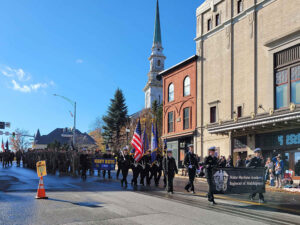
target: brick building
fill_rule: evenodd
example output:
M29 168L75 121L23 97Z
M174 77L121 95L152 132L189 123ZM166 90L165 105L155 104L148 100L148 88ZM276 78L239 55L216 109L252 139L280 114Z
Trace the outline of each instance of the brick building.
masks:
M163 139L167 139L168 148L173 148L173 154L180 168L181 166L188 144L194 143L196 126L196 106L197 92L196 88L197 80L197 56L195 55L176 65L160 73L159 76L163 82Z

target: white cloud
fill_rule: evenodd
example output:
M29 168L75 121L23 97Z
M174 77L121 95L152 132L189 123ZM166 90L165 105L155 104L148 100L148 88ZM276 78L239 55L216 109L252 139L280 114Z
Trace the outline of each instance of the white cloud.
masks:
M31 79L31 75L28 73L27 73L22 69L21 68L17 69L12 68L8 66L4 66L6 67L1 68L1 72L4 76L9 77L16 78L20 81L27 81Z
M83 60L81 59L77 59L76 62L78 64L82 64L83 62Z
M35 83L31 82L27 82L31 79L31 75L23 70L24 69L14 69L8 66L0 66L0 74L4 75L6 77L11 80L12 86L11 88L16 91L22 92L25 93L36 92L36 91L48 88L49 86L53 86L55 85L54 81L52 81L45 83L39 82Z
M25 85L22 86L19 84L14 80L12 80L13 86L13 88L14 90L22 92L27 93L31 92L31 88L29 86Z
M48 84L46 83L39 83L27 85L21 85L17 82L14 80L12 80L13 88L14 90L19 91L25 93L29 93L33 91L38 91L40 89L44 89L48 87Z

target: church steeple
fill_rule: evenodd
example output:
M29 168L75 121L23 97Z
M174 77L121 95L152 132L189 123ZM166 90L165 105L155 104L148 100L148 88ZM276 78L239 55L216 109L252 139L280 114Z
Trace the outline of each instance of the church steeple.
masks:
M156 11L155 25L154 36L153 44L158 43L162 44L161 37L160 19L159 8L159 4L158 0L157 0Z
M151 54L149 58L150 64L150 70L148 74L148 81L144 89L145 95L145 108L151 108L153 102L156 100L158 104L162 104L162 81L158 80L157 81L157 77L158 73L164 70L164 62L166 58L163 53L162 41L161 34L160 17L159 6L159 1L157 0L156 9L155 23L152 50Z

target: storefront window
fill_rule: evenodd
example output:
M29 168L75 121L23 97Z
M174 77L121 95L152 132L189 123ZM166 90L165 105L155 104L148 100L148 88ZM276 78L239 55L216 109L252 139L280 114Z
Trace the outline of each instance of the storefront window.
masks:
M285 153L284 156L283 160L284 162L284 171L289 170L290 169L289 165L290 153Z
M300 152L295 152L295 176L300 176Z

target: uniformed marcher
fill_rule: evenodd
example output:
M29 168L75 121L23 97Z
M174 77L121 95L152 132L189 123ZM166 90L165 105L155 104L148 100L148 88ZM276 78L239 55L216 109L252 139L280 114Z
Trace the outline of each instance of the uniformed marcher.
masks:
M103 156L104 159L112 159L113 157L111 150L112 149L107 148L106 151L106 152ZM111 179L111 172L112 171L108 170L108 178ZM103 170L103 178L105 178L106 172L106 170Z
M168 190L167 188L168 193L174 194L173 193L173 182L175 175L175 173L178 174L178 171L175 159L172 155L172 150L170 149L168 150L167 151L167 156L164 157L163 161L163 165L164 173L166 174L167 178L167 182Z
M189 177L189 181L187 185L186 184L185 189L188 193L189 192L191 188L191 190L194 194L195 193L194 184L194 180L196 175L196 171L199 167L197 157L194 153L194 147L191 143L188 147L189 147L189 151L188 152L185 156L184 161L184 166L187 168Z
M119 175L121 171L122 167L122 157L123 159L122 155L122 151L120 150L117 154L117 165L118 167L116 175L116 179L119 179Z
M120 161L122 165L121 169L123 178L122 177L121 184L122 188L123 186L124 182L125 184L125 188L127 188L128 184L127 185L127 180L128 172L131 164L130 160L131 161L130 157L128 153L128 147L125 147L123 150L123 151L120 158L121 158L121 161Z
M216 148L214 147L210 147L209 150L209 156L206 157L204 161L205 169L206 167L206 172L207 182L209 187L208 194L208 201L212 203L212 204L216 204L214 200L214 196L213 179L213 168L217 167L218 160L216 156L215 157L215 152Z
M248 168L259 168L264 167L264 163L262 159L261 158L261 150L260 148L256 148L254 151L255 155L246 166ZM259 193L259 202L262 203L264 202L264 198L263 193ZM255 192L251 194L250 193L249 199L253 201L257 193Z

